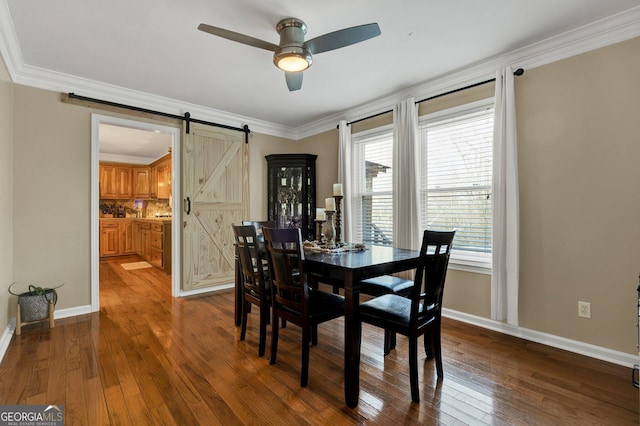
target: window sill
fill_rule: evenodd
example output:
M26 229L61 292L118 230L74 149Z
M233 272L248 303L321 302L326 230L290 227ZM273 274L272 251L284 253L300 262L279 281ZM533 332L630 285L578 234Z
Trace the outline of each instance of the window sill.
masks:
M449 268L454 270L458 270L466 272L477 273L482 274L491 275L491 264L484 262L470 260L464 259L458 259L450 258L449 263Z

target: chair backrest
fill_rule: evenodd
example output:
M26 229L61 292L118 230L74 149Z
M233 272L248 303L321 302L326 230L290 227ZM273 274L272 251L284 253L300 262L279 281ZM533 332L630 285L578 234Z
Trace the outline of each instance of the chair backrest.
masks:
M274 309L283 309L295 315L302 316L308 316L309 291L303 268L304 254L300 229L296 228L281 229L271 228L263 228L272 288L272 305Z
M234 225L233 228L238 251L238 255L244 279L244 287L248 290L253 292L261 296L267 296L266 281L260 253L259 241L256 232L256 228L252 225Z
M272 220L266 220L264 221L242 221L242 225L249 226L247 225L253 226L256 230L260 230L263 228L275 228L276 226L276 222Z
M271 220L263 220L261 221L242 221L242 225L251 226L255 228L258 239L262 242L263 241L262 228L276 228L277 226L275 221Z
M451 247L456 231L439 231L425 230L423 235L419 266L416 270L414 287L412 291L412 303L411 320L415 325L425 316L435 316L439 318L441 313L442 301L447 269L451 251Z

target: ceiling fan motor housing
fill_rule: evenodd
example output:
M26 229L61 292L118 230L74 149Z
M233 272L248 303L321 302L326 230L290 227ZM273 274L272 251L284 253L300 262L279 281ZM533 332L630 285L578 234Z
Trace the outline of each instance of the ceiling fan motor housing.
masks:
M276 28L280 36L280 42L278 47L274 53L273 62L277 67L286 71L297 72L302 71L312 65L312 56L310 51L304 47L304 37L307 31L307 25L302 21L295 18L287 18L282 20L277 24Z

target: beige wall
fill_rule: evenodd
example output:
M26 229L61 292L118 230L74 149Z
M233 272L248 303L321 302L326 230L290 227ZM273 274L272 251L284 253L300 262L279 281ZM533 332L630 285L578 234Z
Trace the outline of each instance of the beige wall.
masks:
M521 257L520 326L629 353L637 353L636 302L637 277L640 270L640 114L640 38L631 40L531 70L516 79L521 223ZM591 302L592 319L577 318L577 300Z
M10 315L10 302L11 298L7 290L13 279L13 204L12 200L13 194L13 85L10 81L3 62L0 57L0 335L6 329Z
M14 281L41 286L52 286L65 283L58 291L59 297L57 309L90 305L90 150L91 146L90 115L87 109L60 103L60 94L19 85L15 85L14 116L14 236Z

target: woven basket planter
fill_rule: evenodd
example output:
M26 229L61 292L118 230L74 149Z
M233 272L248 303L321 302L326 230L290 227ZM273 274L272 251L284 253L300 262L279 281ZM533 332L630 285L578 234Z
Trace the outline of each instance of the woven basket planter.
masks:
M18 304L16 312L16 334L20 335L22 326L36 322L48 320L50 324L50 328L53 328L53 323L54 307L57 302L57 293L56 288L43 288L30 285L29 291L21 293L14 293L10 290L13 284L9 288L9 293L18 296Z

